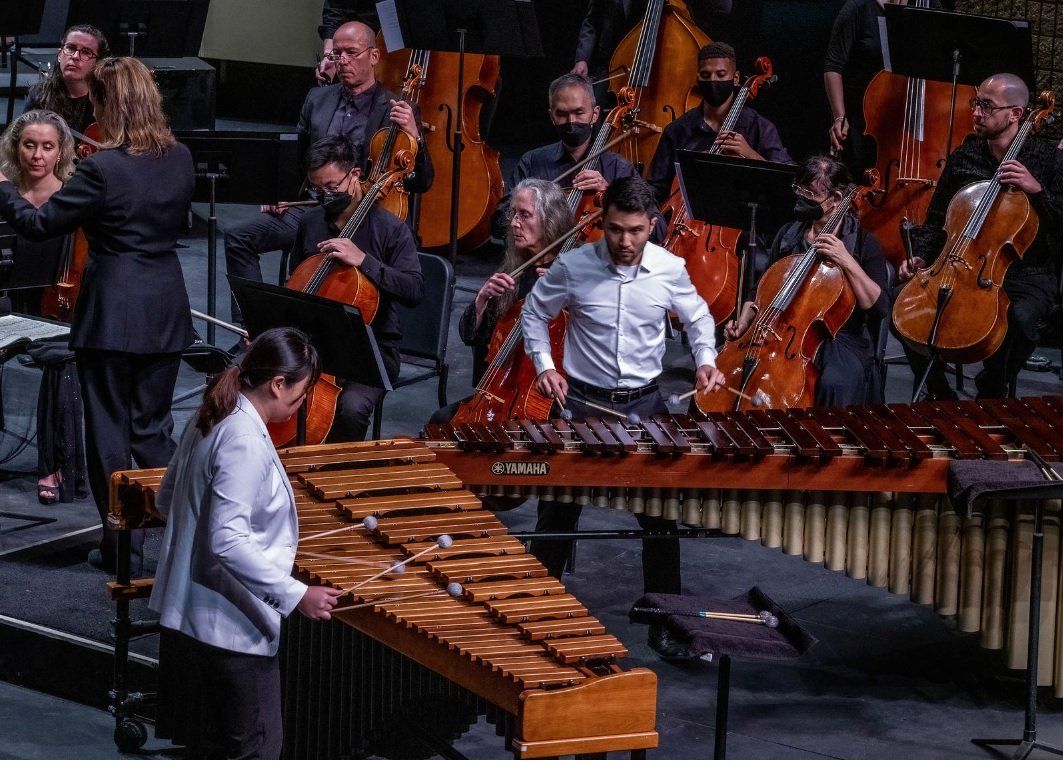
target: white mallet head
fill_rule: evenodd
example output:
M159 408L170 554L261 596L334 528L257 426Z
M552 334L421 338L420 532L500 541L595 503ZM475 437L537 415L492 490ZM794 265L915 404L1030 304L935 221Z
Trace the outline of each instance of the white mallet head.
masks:
M446 588L449 595L456 597L460 597L463 593L463 588L461 584L457 582L450 582Z
M371 515L363 519L362 526L368 531L375 531L378 526L378 519Z
M453 539L448 535L443 535L439 536L436 542L439 547L443 549L450 548L453 544Z

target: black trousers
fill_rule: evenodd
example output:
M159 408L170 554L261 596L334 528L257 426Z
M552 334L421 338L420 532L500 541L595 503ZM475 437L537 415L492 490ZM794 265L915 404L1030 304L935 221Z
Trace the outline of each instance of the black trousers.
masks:
M261 213L225 232L224 239L226 267L227 274L259 282L263 280L260 263L261 256L265 253L277 250L287 252L293 246L300 220L307 213L308 207L294 207L286 209L282 215ZM234 297L231 302L233 322L242 323L243 318Z
M205 736L200 739L201 747L195 749L198 758L257 759L277 759L281 756L283 736L279 662L276 656L249 655L221 649L205 644L183 634L176 633L201 685L207 718Z
M835 338L824 342L817 355L815 363L821 374L816 387L815 402L816 407L863 405L868 403L873 383L872 375L874 370L873 351L869 337L840 332Z
M678 538L644 540L642 558L644 589L645 593L681 594L680 547ZM582 507L578 505L539 500L536 528L537 532L577 530ZM546 567L552 576L560 578L571 553L572 541L532 541L531 551ZM644 418L656 414L667 413L667 407L660 392L656 391L631 403L605 405L626 414L635 413ZM676 532L677 521L637 514L636 518L642 529L660 532ZM602 415L599 411L582 404L570 394L566 405L576 419Z
M103 539L100 546L106 564L114 564L116 557L117 533L108 529L106 517L109 505L109 480L112 472L131 468L131 456L141 468L166 467L176 447L172 434L171 404L180 363L180 354L144 354L82 349L75 352L84 405L86 432L86 454L89 485L103 524ZM143 531L132 531L132 573L137 576L142 572L143 552Z
M351 381L342 381L334 421L326 440L327 443L333 443L365 440L371 418L377 403L387 392L383 389ZM398 380L401 367L400 357L396 349L389 346L380 346L385 371L393 384Z

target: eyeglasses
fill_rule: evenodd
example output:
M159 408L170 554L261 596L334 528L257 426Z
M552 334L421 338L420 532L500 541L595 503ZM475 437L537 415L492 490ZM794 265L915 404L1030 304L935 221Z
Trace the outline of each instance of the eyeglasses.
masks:
M333 63L345 60L352 61L360 57L367 52L375 48L375 46L371 46L357 52L350 50L334 50L327 54L327 58Z
M990 101L973 97L968 100L971 111L980 110L985 116L992 116L996 111L1009 108L1022 107L1009 105L997 106Z
M795 183L792 183L791 188L792 192L797 196L812 201L816 201L814 192L809 189Z
M323 187L319 187L308 184L306 189L310 195L317 195L318 193L327 192L335 193L340 192L341 187L345 184L351 174L354 170L353 166L341 179L333 183L329 183Z
M89 61L99 58L96 53L86 48L80 48L73 44L68 43L63 45L59 50L62 53L72 58L79 57L84 60Z

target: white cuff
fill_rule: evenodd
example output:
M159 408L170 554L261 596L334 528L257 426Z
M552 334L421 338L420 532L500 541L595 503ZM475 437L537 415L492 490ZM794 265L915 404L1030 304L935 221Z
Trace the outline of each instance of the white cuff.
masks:
M532 357L536 370L538 376L548 370L555 370L556 368L550 352L541 352L537 351L532 353Z

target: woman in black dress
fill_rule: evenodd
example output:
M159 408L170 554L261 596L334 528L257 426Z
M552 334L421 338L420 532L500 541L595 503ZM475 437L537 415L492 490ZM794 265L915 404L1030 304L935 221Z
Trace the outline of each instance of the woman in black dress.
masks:
M90 553L89 563L112 572L116 562L116 534L106 527L110 473L131 467L131 456L139 467L164 467L173 453L171 403L182 351L193 341L188 298L176 248L194 189L193 163L189 149L176 142L163 113L161 96L150 71L136 58L110 58L99 62L89 79L89 93L102 135L102 149L81 162L67 184L38 209L21 197L12 183L0 180L0 214L27 238L45 239L83 228L89 243L90 259L71 324L70 346L75 351L85 407L89 482L104 527L100 548ZM132 572L142 572L142 532L134 530Z

